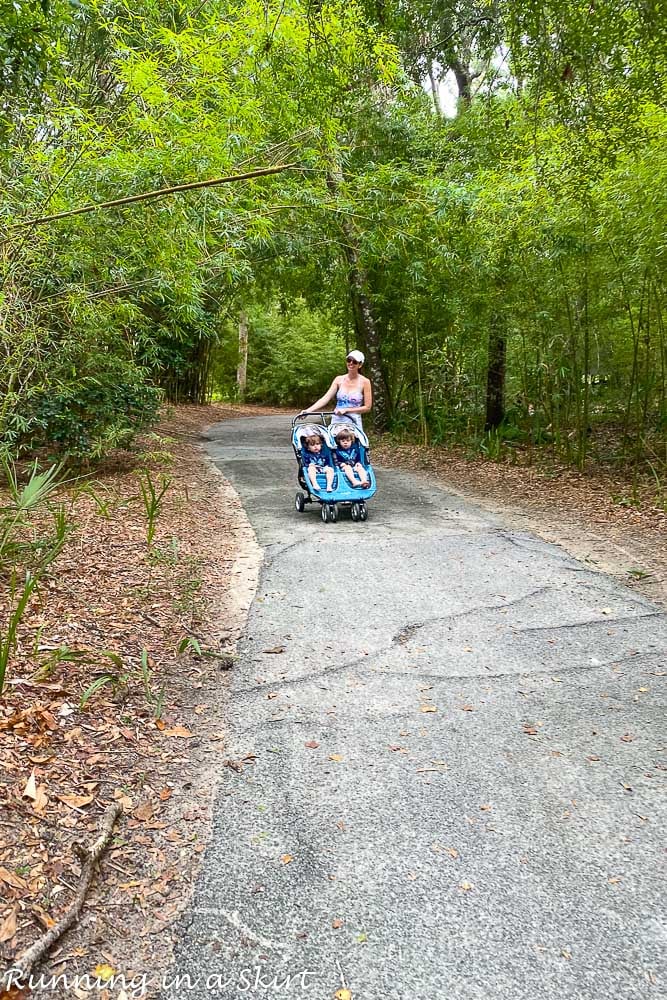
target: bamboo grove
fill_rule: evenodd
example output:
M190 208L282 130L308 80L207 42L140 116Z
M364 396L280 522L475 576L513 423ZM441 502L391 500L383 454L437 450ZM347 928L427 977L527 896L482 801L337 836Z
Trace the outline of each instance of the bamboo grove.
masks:
M100 456L152 421L162 398L199 401L215 396L301 406L327 386L348 346L363 348L375 387L377 425L432 440L474 439L490 450L513 438L549 444L560 457L584 467L588 454L651 466L659 475L667 459L667 287L665 277L667 194L665 5L657 0L362 2L140 0L132 5L110 0L26 0L0 14L0 325L2 372L0 443L6 458L45 450L80 457ZM247 349L247 377L239 387L239 326ZM203 182L269 168L275 171L220 185ZM83 206L127 201L74 215Z

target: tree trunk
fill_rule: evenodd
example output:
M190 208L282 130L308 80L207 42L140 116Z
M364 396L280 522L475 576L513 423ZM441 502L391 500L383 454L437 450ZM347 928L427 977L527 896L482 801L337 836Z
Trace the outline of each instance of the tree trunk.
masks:
M381 365L380 340L369 293L367 273L360 260L359 243L353 222L347 216L342 216L341 226L344 237L343 250L348 266L348 275L350 294L355 326L359 340L367 356L368 374L373 386L373 423L376 429L383 430L387 425L389 413L389 397ZM340 167L333 167L327 175L327 187L335 195L342 179Z
M489 333L486 400L486 411L485 430L487 431L497 428L503 420L504 412L505 367L506 359L506 340L500 328L499 318L495 316L491 320Z
M465 106L469 106L472 99L472 84L474 77L469 67L463 63L459 58L453 58L450 63L450 67L454 73L457 85L459 101Z
M432 60L429 59L428 64L428 73L432 96L436 112L441 118L443 115L439 92L439 84L435 74Z
M239 357L237 371L237 395L240 402L244 402L247 382L248 338L248 332L247 315L242 310L239 317L238 338L238 347Z

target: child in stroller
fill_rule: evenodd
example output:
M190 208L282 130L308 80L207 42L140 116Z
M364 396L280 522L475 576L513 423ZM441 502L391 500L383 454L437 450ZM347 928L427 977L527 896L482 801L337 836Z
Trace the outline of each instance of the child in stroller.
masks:
M326 492L332 492L334 477L334 470L323 450L324 442L322 436L318 432L306 435L303 439L303 447L302 451L303 465L313 489L319 489L317 474L324 474L326 483Z
M353 487L367 487L369 483L368 475L364 466L361 461L361 454L359 446L356 442L354 430L345 424L340 424L331 432L335 442L334 461L337 467L341 469L345 476Z
M295 497L295 509L303 513L307 504L318 502L321 506L321 515L324 522L336 523L341 508L349 508L352 521L366 521L368 514L366 502L375 494L377 487L374 472L371 465L367 438L363 430L339 415L328 412L319 412L315 415L322 420L321 424L298 424L301 419L316 416L307 412L298 414L292 421L292 443L298 466L298 482L302 489ZM314 443L315 450L320 457L314 462L305 439L319 437L322 443L319 447ZM334 475L329 489L329 476L324 470L329 465ZM354 484L346 473L346 467L353 472Z

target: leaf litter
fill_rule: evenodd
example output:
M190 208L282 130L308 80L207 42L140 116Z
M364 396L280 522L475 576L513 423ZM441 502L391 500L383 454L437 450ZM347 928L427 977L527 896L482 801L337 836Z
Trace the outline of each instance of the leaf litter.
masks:
M242 609L232 594L232 563L251 535L237 497L204 460L196 444L206 424L245 412L230 407L181 407L157 428L162 451L154 453L155 435L148 435L136 453L118 452L97 471L95 485L104 490L106 514L101 514L93 495L70 485L61 491L73 523L73 534L27 609L0 703L0 929L0 965L8 966L67 910L75 895L82 864L75 847L94 838L101 815L112 800L125 810L87 899L80 922L56 945L43 969L84 975L99 965L102 946L109 966L154 973L169 965L171 940L166 932L183 910L203 846L210 809L211 758L225 724L220 703L214 701L221 679L218 653L229 653L243 625ZM155 479L167 469L171 480L151 552L147 547L145 514L137 500L137 471L148 468ZM81 708L82 695L96 678L107 677ZM196 640L184 655L176 653L185 636ZM7 615L6 592L0 600L0 614ZM193 655L196 649L215 651L210 657ZM247 587L251 590L253 568L249 566ZM142 677L142 655L149 668ZM201 711L190 714L195 699Z

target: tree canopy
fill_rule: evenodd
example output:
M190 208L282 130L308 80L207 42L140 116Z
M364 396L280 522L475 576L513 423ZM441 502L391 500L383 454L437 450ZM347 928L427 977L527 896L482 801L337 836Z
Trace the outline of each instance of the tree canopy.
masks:
M479 0L314 2L211 0L203 4L74 0L14 3L0 25L1 339L3 386L0 439L7 456L45 447L77 456L101 455L151 420L162 398L201 400L237 392L238 318L248 321L248 399L300 406L320 394L337 371L336 358L353 345L364 349L376 391L377 423L435 440L474 436L491 449L512 436L550 442L560 455L583 464L599 427L612 429L618 455L665 463L667 348L665 337L666 91L665 4L656 0L550 2ZM185 185L190 188L74 216L75 209ZM197 183L289 164L289 169L227 184L197 187ZM41 225L23 223L61 215Z

